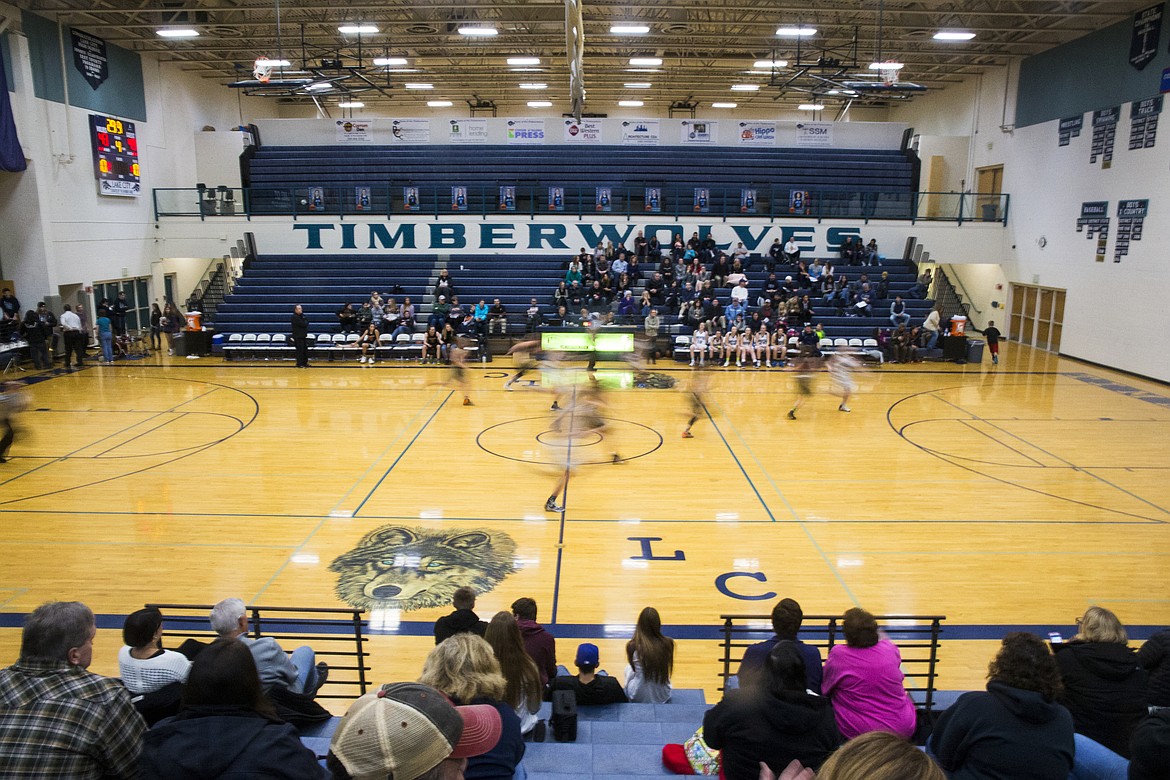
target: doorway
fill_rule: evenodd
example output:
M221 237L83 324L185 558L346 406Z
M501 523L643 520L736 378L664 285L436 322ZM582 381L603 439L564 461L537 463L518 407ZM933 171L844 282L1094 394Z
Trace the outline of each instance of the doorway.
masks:
M1001 201L1003 178L1003 165L976 168L976 216L986 222L993 221L999 221L1003 218Z
M1008 330L1010 340L1051 352L1059 352L1061 339L1066 290L1028 285L1011 284L1011 319Z

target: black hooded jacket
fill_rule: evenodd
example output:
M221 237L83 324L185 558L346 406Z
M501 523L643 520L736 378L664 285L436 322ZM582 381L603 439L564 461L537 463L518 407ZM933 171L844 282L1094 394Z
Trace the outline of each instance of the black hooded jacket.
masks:
M930 740L930 749L952 780L1067 780L1073 765L1074 747L1072 717L1063 706L1046 699L1038 692L1014 688L994 680L988 683L986 692L971 692L964 694L939 717Z
M1076 731L1127 758L1131 755L1129 744L1133 729L1147 713L1147 674L1138 661L1136 653L1125 644L1074 641L1056 646L1056 659L1065 688L1060 701L1070 710Z

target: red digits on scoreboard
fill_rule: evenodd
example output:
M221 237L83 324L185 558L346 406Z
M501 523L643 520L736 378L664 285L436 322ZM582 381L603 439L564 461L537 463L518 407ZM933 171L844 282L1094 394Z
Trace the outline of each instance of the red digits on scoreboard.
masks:
M103 132L98 132L97 137L99 145L104 149L109 148L109 137L107 133Z
M130 137L125 140L129 149L133 154L137 154L137 145L136 138Z

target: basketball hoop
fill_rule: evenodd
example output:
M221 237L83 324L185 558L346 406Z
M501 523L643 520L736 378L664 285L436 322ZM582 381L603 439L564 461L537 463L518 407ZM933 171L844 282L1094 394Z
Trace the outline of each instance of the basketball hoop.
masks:
M267 58L258 58L255 63L253 73L254 78L258 81L265 84L269 82L273 66Z
M899 79L899 70L903 67L902 63L888 61L886 62L878 63L876 68L881 77L884 86L889 87L897 83Z

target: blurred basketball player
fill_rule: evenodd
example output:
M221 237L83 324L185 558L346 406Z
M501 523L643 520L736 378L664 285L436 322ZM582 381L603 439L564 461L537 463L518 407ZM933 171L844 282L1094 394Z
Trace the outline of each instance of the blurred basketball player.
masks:
M460 336L451 347L449 355L452 372L451 382L455 389L463 394L463 406L469 406L474 405L468 394L468 382L466 374L467 354L465 346L469 341Z
M828 361L828 370L841 398L841 402L838 408L842 412L851 412L848 403L851 396L856 390L856 383L852 375L860 366L859 362L853 357L846 354L838 353L832 355Z
M576 471L577 465L583 462L584 444L593 435L603 438L607 428L604 415L605 403L600 384L591 373L588 379L574 394L567 408L563 410L553 428L566 438L566 465L545 505L545 511L559 512L564 510L564 503L557 504L558 497L562 495L570 478ZM620 454L615 451L612 455L612 463L617 464L621 462ZM575 442L582 445L574 448Z
M691 414L681 437L686 439L693 438L692 427L700 418L706 414L705 396L709 383L707 373L700 365L691 375L688 392Z
M810 361L806 357L798 363L796 376L797 388L797 395L792 408L786 416L791 420L797 420L796 413L813 393L813 375Z

